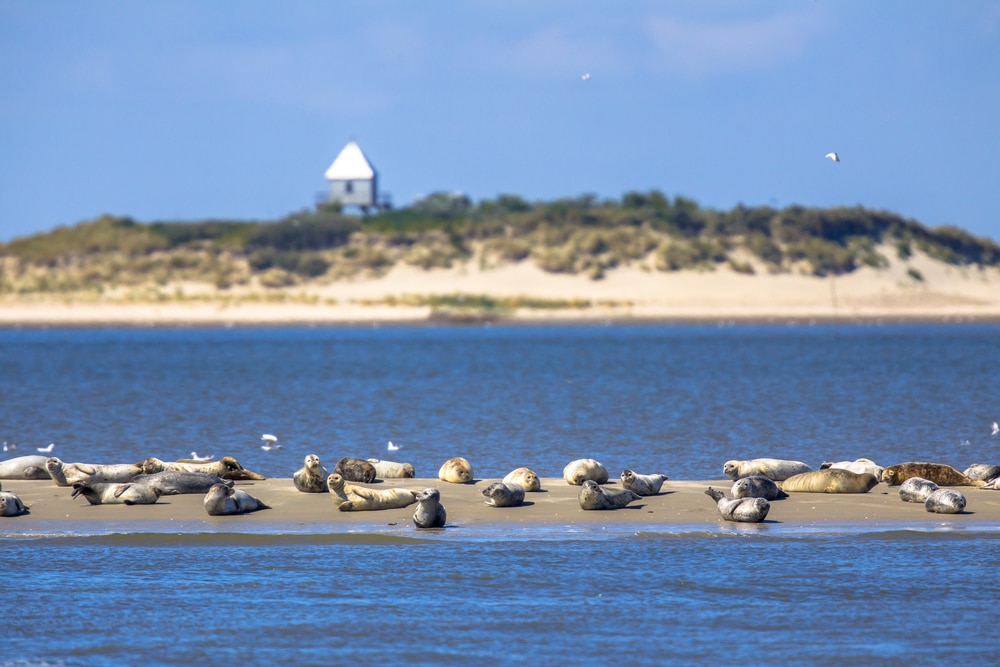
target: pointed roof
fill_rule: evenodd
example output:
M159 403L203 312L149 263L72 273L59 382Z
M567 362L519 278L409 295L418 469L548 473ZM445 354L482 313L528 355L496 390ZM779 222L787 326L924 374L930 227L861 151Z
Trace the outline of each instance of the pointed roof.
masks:
M372 166L359 147L354 141L350 141L342 150L325 173L325 179L330 180L347 180L370 179L374 178L375 173Z

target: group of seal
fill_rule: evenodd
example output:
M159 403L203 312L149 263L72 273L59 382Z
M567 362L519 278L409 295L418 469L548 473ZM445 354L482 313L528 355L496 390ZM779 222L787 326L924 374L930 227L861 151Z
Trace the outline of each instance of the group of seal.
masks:
M899 487L899 495L901 500L905 502L920 503L924 505L926 511L934 513L951 514L961 513L965 509L966 499L964 495L957 491L950 489L941 489L938 484L933 481L918 477L909 477Z

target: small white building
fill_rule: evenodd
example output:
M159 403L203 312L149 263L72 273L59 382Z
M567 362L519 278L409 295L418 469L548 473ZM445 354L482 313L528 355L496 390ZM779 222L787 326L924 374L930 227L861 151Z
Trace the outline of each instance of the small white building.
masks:
M377 190L377 173L358 145L351 140L341 151L325 173L325 177L329 183L329 202L336 202L344 206L356 206L366 213L371 209L382 209Z

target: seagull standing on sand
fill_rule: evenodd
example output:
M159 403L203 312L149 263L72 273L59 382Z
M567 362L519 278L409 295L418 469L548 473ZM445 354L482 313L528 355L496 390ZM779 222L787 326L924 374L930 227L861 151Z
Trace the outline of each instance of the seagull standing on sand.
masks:
M47 447L38 447L37 450L40 453L45 453L47 454L52 452L54 447L54 443L50 443Z
M277 437L271 434L264 434L261 436L261 440L267 443L260 447L265 451L270 451L273 449L280 449L281 445L277 443Z
M828 158L835 162L839 162L840 160L839 155L835 152L830 152L823 157Z
M996 435L1000 434L1000 425L997 421L993 421L992 426L991 435Z
M200 456L195 452L191 452L191 459L195 461L201 462L206 461L210 461L215 457L211 455L205 456Z
M392 452L399 451L400 447L400 446L395 445L391 442L393 441L388 441L387 448L388 451Z

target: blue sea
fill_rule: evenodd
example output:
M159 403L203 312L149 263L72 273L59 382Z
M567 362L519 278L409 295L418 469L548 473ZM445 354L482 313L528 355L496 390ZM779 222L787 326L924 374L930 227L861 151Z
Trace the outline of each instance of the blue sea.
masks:
M331 462L343 456L395 458L413 463L419 477L434 477L441 461L459 454L471 460L479 478L497 477L522 464L555 478L570 459L594 456L615 472L625 467L663 471L673 479L719 479L725 459L769 456L818 463L865 456L885 465L907 460L932 460L963 468L972 463L1000 463L1000 438L989 431L999 412L1000 326L992 324L904 325L572 326L0 329L0 439L27 453L51 442L62 459L97 463L225 454L270 477L289 477L309 452ZM0 665L293 665L544 663L695 664L937 665L957 661L994 662L1000 621L1000 527L914 529L852 525L705 530L677 526L565 531L553 527L401 534L262 532L177 533L96 531L40 537L17 532L17 518L0 519L1 583ZM261 451L263 433L277 435L281 450ZM389 457L388 440L402 449Z

